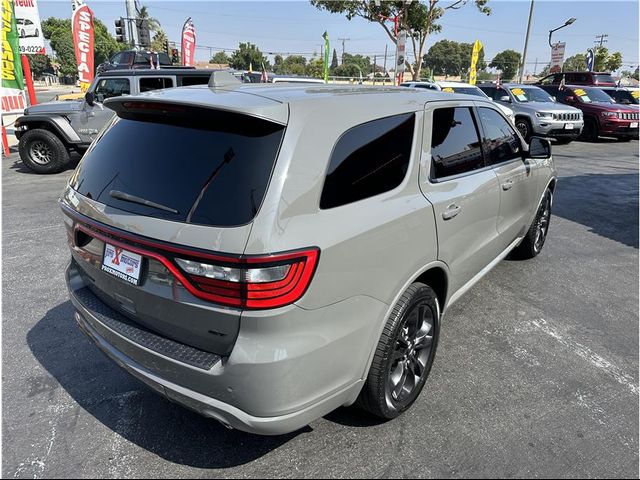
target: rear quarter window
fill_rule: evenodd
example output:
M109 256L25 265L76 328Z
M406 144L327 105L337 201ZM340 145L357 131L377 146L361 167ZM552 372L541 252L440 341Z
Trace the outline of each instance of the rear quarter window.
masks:
M334 148L326 175L320 202L320 209L329 209L362 200L392 190L401 184L405 177L409 166L415 123L415 113L409 113L375 120L352 128L340 137Z

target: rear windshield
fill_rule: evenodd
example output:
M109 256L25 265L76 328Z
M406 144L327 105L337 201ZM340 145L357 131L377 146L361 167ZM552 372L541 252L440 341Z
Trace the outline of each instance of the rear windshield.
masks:
M464 94L478 96L483 98L487 97L485 93L477 87L443 87L442 90L443 92Z
M175 115L128 115L127 119L120 117L88 151L71 179L71 187L83 195L104 204L136 214L187 223L226 227L242 225L252 221L262 202L278 152L284 131L284 126L245 115L202 109L189 110ZM156 206L143 205L144 201L152 202Z

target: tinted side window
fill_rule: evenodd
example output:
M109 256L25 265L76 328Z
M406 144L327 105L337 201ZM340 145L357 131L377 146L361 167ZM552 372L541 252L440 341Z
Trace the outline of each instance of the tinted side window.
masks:
M490 165L496 164L515 159L521 159L521 146L520 141L514 130L504 118L496 111L492 109L482 107L478 109L480 118L484 132L484 139L485 149L487 153L487 160Z
M442 108L434 110L433 115L431 150L432 166L430 176L434 179L465 173L484 167L481 145L476 124L470 108L466 107Z
M115 55L111 58L111 63L118 64L119 64L122 57L122 53L119 53Z
M102 102L107 98L130 94L130 83L128 78L108 78L100 81L97 86L94 93L97 101Z
M140 77L140 92L144 92L154 90L173 87L173 80L170 78L146 77Z
M408 170L414 131L415 115L411 113L380 119L357 126L347 131L337 142L330 161L320 201L320 208L327 209L347 204L392 190L402 182Z
M182 86L200 85L204 85L208 84L210 77L206 76L203 76L184 76L178 79L178 83Z

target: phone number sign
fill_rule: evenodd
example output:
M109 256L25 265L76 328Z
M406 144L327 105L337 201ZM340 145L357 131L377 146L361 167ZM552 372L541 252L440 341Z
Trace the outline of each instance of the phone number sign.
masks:
M19 40L20 54L45 54L44 40L37 3L37 0L14 0L16 23Z

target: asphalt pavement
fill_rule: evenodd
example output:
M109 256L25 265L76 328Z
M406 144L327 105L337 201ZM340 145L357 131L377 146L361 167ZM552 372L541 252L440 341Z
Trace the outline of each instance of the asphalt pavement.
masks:
M342 408L298 432L280 437L258 437L227 429L156 395L103 356L75 325L62 274L69 257L57 199L72 170L46 177L29 173L14 154L2 160L3 214L3 306L2 325L3 395L3 477L30 478L53 477L209 477L397 477L638 477L638 142L602 141L596 144L578 142L553 148L560 175L548 240L541 256L529 261L504 260L445 315L436 360L428 383L413 408L394 421L380 422L353 408Z

